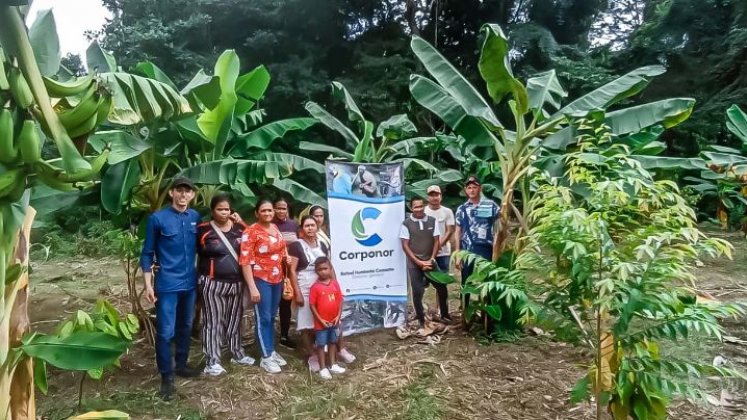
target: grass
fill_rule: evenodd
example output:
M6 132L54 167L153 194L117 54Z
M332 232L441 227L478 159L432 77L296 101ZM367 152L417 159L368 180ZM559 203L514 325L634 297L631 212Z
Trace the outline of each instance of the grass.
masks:
M350 407L354 406L361 396L357 392L353 384L337 384L334 379L328 382L321 382L320 378L308 378L298 385L289 389L287 398L280 408L279 419L304 419L308 418L321 419L337 418Z
M188 401L178 398L170 402L163 402L154 390L148 391L119 391L111 395L99 395L93 398L84 398L81 412L110 410L114 408L127 413L133 418L179 418L183 420L198 420L208 418L201 414L199 410L191 406ZM48 410L39 409L42 418L57 419L65 418L75 414L77 401L70 401L69 404L57 406Z
M433 366L428 366L420 369L417 379L402 390L405 405L402 419L406 420L439 419L443 418L444 414L441 402L428 387L429 383L436 379Z

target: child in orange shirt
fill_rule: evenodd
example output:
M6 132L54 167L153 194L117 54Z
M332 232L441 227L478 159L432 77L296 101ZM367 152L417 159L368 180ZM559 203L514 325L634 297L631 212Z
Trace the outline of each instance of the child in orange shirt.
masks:
M319 375L324 379L331 379L331 373L338 374L344 373L346 369L336 363L338 336L338 331L342 309L343 295L339 286L333 275L330 260L326 257L320 257L315 262L315 271L318 277L316 282L311 286L309 300L310 308L314 316L314 325L316 336L315 341L320 368ZM329 357L329 366L326 362L325 349Z

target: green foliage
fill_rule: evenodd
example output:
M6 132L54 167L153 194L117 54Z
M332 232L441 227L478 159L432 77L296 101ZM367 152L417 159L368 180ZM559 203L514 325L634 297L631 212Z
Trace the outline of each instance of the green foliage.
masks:
M139 331L139 323L137 317L131 314L127 314L123 316L106 300L100 299L96 302L94 310L89 314L79 309L67 322L60 325L57 330L57 337L60 339L66 339L71 336L78 333L103 333L121 340L127 348L132 345L133 338ZM96 379L100 379L103 373L104 369L111 366L108 364L103 364L94 368L86 369L89 377ZM119 357L110 364L119 367Z
M519 267L551 267L542 277L544 305L576 324L585 341L597 353L588 373L571 393L574 400L588 399L593 391L600 406L607 400L614 418L665 418L667 406L675 395L704 396L696 377L714 376L746 378L741 372L666 354L663 343L698 336L721 338L722 330L718 320L745 315L746 307L740 304L703 303L684 300L682 296L692 295L695 279L690 270L699 255L730 256L732 248L725 240L706 237L698 230L694 213L671 180L657 180L635 160L631 158L628 146L619 143L601 116L577 123L577 148L566 156L568 185L560 185L557 179L539 178L529 222L531 226L527 253L518 257Z
M464 311L465 319L471 319L476 313L482 313L483 318L488 317L493 320L497 328L489 327L493 322L485 323L482 332L489 337L493 334L503 334L521 330L526 323L537 316L538 307L532 302L528 292L531 285L527 280L524 271L517 269L513 262L513 254L509 253L504 254L504 258L494 263L476 255L465 251L455 254L462 264L474 264L472 276L466 279L466 283L461 289L461 295L468 294L479 296L478 300L471 299Z
M82 207L83 211L77 210L78 214L89 214L93 219L58 224L50 222L39 228L32 231L32 242L41 244L47 250L49 258L60 259L81 256L98 258L112 256L112 250L116 248L118 242L111 237L110 232L116 231L114 224L108 220L101 221L97 220L99 211L95 209L95 217L91 208ZM70 214L73 219L72 213L65 212L53 218L54 221L64 218L64 214ZM34 257L41 257L35 249ZM76 223L84 224L76 226Z

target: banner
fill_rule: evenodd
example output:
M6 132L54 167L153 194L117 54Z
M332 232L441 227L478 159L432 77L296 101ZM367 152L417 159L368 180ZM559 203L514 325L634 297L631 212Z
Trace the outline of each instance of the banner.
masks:
M339 283L345 295L345 303L343 309L343 327L346 334L356 333L375 329L401 326L406 322L407 284L405 257L399 237L400 228L405 214L403 171L402 164L362 164L326 161L327 190L332 259Z

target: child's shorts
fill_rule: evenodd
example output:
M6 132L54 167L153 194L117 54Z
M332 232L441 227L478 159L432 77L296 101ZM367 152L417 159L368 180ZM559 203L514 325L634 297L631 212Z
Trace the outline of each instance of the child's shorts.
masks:
M338 340L338 327L329 327L324 329L315 331L315 343L317 347L323 347L329 344L336 344Z

